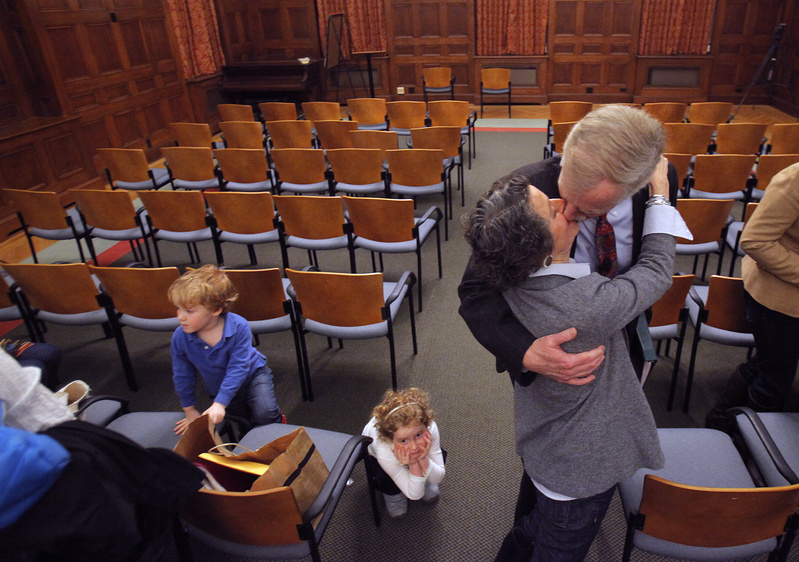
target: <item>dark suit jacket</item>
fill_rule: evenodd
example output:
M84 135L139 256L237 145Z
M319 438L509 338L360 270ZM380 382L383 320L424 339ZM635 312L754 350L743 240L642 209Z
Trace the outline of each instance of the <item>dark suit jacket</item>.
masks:
M521 382L522 362L525 353L536 338L526 330L516 318L500 293L490 288L482 281L474 276L468 264L458 291L461 302L459 311L478 342L496 356L498 372L508 371L513 379ZM560 197L558 189L558 179L561 169L559 156L524 166L514 171L527 177L531 184L551 197ZM648 188L645 186L633 196L633 260L637 259L640 252L646 201L649 197ZM676 204L679 183L676 169L670 163L668 173L671 202ZM637 369L643 364L640 349L631 347L631 356Z

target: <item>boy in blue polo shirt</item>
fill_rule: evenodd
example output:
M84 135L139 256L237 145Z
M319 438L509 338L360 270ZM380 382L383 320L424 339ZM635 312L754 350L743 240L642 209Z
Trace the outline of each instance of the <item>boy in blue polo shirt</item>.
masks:
M213 423L220 423L228 410L250 420L254 426L283 421L283 417L275 397L272 373L267 364L266 357L253 346L251 329L245 319L229 310L238 297L237 291L225 273L212 265L207 265L183 275L170 286L167 296L177 308L177 316L181 325L175 330L171 342L174 385L186 417L176 424L175 433L181 434L191 422L202 415L195 407L196 375L200 375L206 389L213 398L213 404L202 413L208 415Z

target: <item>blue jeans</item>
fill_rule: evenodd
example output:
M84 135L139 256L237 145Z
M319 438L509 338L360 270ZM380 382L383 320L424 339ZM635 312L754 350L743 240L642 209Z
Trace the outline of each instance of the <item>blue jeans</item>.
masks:
M592 543L598 532L615 492L615 487L594 496L568 501L557 501L549 498L536 489L536 502L532 511L517 521L503 543L494 562L576 562L584 559L588 552Z
M757 302L749 293L744 292L747 318L751 324L755 341L755 354L741 369L743 377L750 382L749 396L753 406L762 411L778 411L782 409L785 398L789 396L799 362L799 318L794 318L768 308Z
M252 379L239 390L226 409L229 413L246 418L255 426L264 425L281 421L281 411L276 401L272 371L265 365L253 375Z

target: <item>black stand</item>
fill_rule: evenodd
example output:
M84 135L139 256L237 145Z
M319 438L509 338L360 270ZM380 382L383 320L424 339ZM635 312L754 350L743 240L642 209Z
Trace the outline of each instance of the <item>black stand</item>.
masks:
M337 13L328 15L327 28L327 55L325 61L325 65L327 69L335 72L336 76L336 101L339 101L340 85L340 75L342 71L346 72L353 98L357 96L350 73L353 69L342 64L342 41L343 33L347 32L348 44L351 48L352 44L352 40L348 23L345 14L341 13ZM360 64L357 67L358 72L362 75ZM366 87L365 82L361 86Z

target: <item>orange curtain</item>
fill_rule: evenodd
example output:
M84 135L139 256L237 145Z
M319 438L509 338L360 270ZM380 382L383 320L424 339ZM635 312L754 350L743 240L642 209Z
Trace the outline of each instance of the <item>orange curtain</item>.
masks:
M715 0L644 0L642 7L642 19L639 47L639 55L702 55L707 53L709 43Z
M185 78L215 73L220 69L224 61L215 8L212 0L166 0L168 11L174 28L178 51Z
M546 51L546 39L549 0L477 0L477 55L544 55Z
M386 20L382 0L317 0L318 22L323 54L327 53L327 21L329 15L337 13L345 13L345 24L342 34L342 56L349 57L351 52L378 51L386 51L387 47Z

